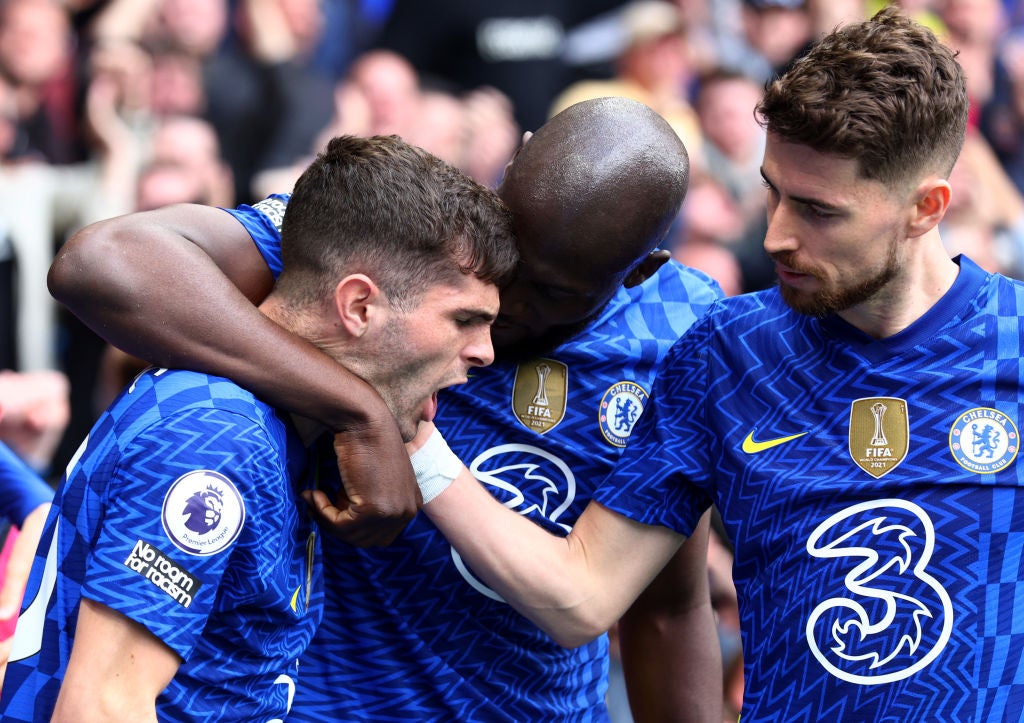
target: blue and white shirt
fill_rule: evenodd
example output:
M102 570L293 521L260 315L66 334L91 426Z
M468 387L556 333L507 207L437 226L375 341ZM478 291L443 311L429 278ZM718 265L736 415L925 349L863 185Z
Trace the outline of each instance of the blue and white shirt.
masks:
M22 524L26 516L40 505L52 500L53 494L52 488L5 444L0 441L0 517L18 526Z
M263 722L286 717L295 688L298 659L314 633L322 612L322 588L314 529L298 493L308 454L288 420L228 380L192 372L147 369L100 418L70 464L47 521L29 581L0 700L3 721L48 721L67 667L81 598L93 599L143 625L183 660L180 670L156 702L159 720L250 720Z
M820 320L789 310L776 289L721 301L673 347L656 381L648 407L609 482L594 495L597 502L645 524L667 526L687 535L708 503L717 504L736 550L733 574L740 598L745 664L744 721L1018 721L1024 704L1024 471L1019 459L1024 373L1024 284L986 273L962 256L956 283L931 310L904 331L885 339L872 339L834 315Z
M468 568L437 529L421 513L389 548L358 549L325 537L326 612L323 624L302 661L303 673L290 720L394 721L607 721L605 702L608 660L606 637L567 651L505 603ZM721 293L716 284L701 273L670 262L643 285L620 291L589 330L546 357L519 364L498 364L471 372L468 383L441 392L436 424L452 448L492 494L550 531L566 534L620 454L648 400L656 366L672 344ZM279 228L287 197L275 197L233 212L249 230L275 275L280 271ZM338 478L333 454L328 444L320 458L321 480Z

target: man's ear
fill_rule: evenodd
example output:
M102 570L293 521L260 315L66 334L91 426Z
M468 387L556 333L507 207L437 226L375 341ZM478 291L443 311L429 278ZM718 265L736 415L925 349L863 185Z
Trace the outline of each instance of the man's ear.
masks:
M639 285L652 276L672 257L669 250L657 249L652 251L637 264L630 271L625 278L623 283L626 288L630 288Z
M908 237L915 238L920 236L936 227L942 219L949 207L951 196L951 187L947 180L939 178L930 178L919 185L916 191L917 202L914 207L913 214L907 233Z
M377 307L384 297L377 285L365 274L352 274L345 277L337 284L334 294L334 305L338 323L353 337L359 337L366 333Z

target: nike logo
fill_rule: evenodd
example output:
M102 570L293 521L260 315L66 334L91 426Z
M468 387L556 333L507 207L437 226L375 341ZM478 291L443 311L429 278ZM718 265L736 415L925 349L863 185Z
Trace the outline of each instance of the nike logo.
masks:
M806 435L806 432L796 434L763 441L754 441L753 436L755 430L752 430L743 441L742 446L742 451L747 454L756 454L793 440Z

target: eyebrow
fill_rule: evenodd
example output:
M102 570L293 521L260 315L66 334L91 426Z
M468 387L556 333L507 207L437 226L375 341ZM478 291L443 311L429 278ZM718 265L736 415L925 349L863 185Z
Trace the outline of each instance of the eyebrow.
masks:
M799 203L810 205L836 212L844 211L844 207L831 203L825 201L819 198L808 197L789 194L790 198ZM762 178L769 187L777 191L777 187L768 177L763 167L759 169Z
M453 316L467 316L471 319L478 319L489 324L493 323L497 318L497 313L484 309L465 307L456 309L452 313Z

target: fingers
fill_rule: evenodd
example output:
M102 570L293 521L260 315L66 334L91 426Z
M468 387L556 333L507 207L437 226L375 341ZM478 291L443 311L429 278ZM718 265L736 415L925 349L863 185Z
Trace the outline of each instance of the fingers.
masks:
M318 525L325 533L358 547L382 547L390 545L403 531L413 516L405 513L400 513L392 518L383 518L378 514L365 514L356 506L345 501L340 508L321 490L303 492L302 496L309 507L310 513Z

